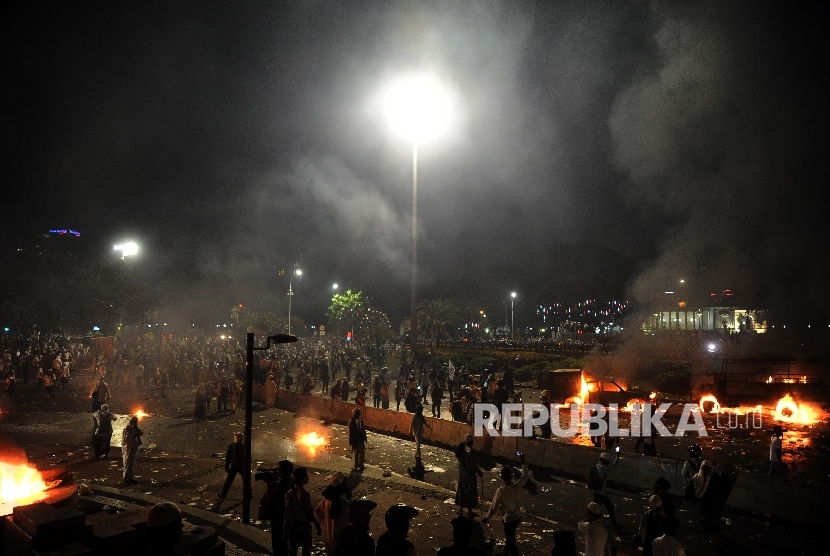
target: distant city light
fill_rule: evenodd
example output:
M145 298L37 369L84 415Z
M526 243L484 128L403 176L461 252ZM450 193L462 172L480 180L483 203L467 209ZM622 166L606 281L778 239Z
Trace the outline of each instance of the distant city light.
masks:
M80 237L80 232L70 229L50 229L49 232L50 234L65 235L67 234L72 235L76 237Z

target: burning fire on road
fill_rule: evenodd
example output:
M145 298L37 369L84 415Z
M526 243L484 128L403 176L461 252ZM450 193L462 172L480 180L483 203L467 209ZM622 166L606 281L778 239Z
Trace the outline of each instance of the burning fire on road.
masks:
M23 501L30 503L45 498L45 492L49 486L43 479L39 471L27 464L12 464L0 461L0 504L5 504L14 501Z
M768 412L772 419L779 422L794 424L810 425L815 424L821 420L822 411L811 404L796 402L788 393L778 401L774 409L770 408ZM720 404L715 396L710 393L701 397L699 404L702 413L744 415L754 412L760 414L764 413L764 407L760 404L753 406L725 407Z
M326 446L327 442L326 438L314 431L304 433L300 433L295 442L298 447L304 449L310 457L315 457L317 450Z

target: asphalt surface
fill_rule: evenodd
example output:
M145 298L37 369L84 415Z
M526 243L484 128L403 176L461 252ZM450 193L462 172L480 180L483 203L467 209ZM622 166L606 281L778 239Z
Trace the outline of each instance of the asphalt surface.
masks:
M127 415L141 409L150 414L140 422L145 434L137 465L138 485L121 487L120 448L115 441L109 460L94 460L88 447L92 424L89 395L93 377L75 377L66 390L58 389L54 400L48 400L31 385L20 385L14 400L4 399L0 411L0 448L5 455L24 451L29 461L41 469L62 465L74 472L76 482L89 485L95 495L145 507L161 499L179 503L191 523L215 526L227 543L228 553L270 553L269 523L257 523L254 506L251 525L241 524L242 482L237 478L226 501L216 497L225 479L223 464L225 450L234 432L244 429L244 413L214 414L201 423L192 419L192 389L171 387L163 399L155 391L131 388L115 389L111 407L118 416L114 437L118 439ZM339 470L346 474L354 496L370 498L380 504L374 513L371 532L377 538L384 530L382 509L397 502L407 503L420 509L409 536L422 555L452 543L450 521L458 511L452 503L456 477L456 461L450 450L433 446L422 447L427 472L421 481L411 478L407 470L414 462L414 444L408 439L370 433L367 452L367 471L351 474L346 426L297 417L291 412L254 405L252 454L257 466L269 467L286 458L309 468L311 479L308 487L315 505L332 472ZM677 536L689 554L820 554L825 547L818 532L761 516L723 514L720 537L714 546L690 527L688 508L677 502L682 527ZM577 478L548 476L543 470L534 470L533 480L522 501L525 516L519 529L519 552L529 555L550 554L555 530L574 529L592 495ZM630 541L646 505L647 493L611 490L619 519L626 527L621 536L618 555L639 553ZM491 554L501 554L503 535L498 519L493 519L490 527L476 527L473 542ZM499 481L498 472L502 464L519 464L482 458L480 462L485 471L484 494L479 512L484 513ZM313 453L294 442L300 434L314 431L327 441ZM252 478L254 502L263 494L265 484ZM623 440L622 453L633 450L633 441ZM322 550L321 537L315 537L316 550Z

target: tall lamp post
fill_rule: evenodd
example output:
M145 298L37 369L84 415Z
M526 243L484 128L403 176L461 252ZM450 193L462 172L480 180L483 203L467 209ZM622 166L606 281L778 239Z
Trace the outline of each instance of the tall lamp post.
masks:
M514 337L514 301L517 295L516 292L512 292L511 295L511 328L510 326L511 332L511 339L515 338Z
M446 127L448 112L448 103L446 93L434 77L423 74L416 74L400 81L389 89L386 100L386 108L389 119L396 131L412 142L412 206L410 320L411 329L410 333L413 356L417 353L418 330L417 325L417 195L418 143L438 135Z
M288 315L288 333L291 334L291 313L292 301L294 294L292 287L293 276L297 276L298 277L302 275L302 270L298 268L295 268L292 273L289 283L289 290L287 295L289 296Z
M243 480L243 497L242 520L244 524L250 524L250 508L252 496L251 482L252 442L252 394L253 372L253 351L258 350L268 350L271 343L279 344L295 342L299 339L291 334L280 334L268 336L265 347L254 347L254 333L250 332L247 335L246 358L245 413L244 459L242 476Z

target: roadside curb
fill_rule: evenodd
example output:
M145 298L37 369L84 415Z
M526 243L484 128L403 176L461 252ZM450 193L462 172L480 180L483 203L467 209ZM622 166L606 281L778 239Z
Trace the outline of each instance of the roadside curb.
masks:
M252 526L243 524L239 522L205 510L185 505L179 505L182 512L191 522L207 524L217 530L219 536L246 550L257 550L271 554L271 538L269 533ZM148 506L169 500L150 495L132 492L126 493L116 488L90 484L89 489L96 494L106 494L114 498Z

